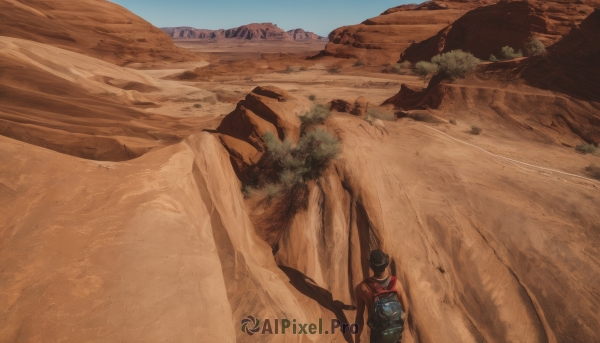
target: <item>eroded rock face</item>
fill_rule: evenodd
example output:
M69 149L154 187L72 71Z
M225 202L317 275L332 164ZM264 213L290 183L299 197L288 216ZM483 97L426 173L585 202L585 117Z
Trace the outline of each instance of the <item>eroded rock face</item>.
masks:
M280 140L288 139L292 141L297 141L300 134L300 119L297 117L309 111L312 105L308 99L296 97L284 90L271 86L258 86L245 99L239 102L235 110L226 116L217 129L223 143L232 156L236 172L244 182L248 168L256 164L264 151L264 143L262 138L265 133L271 132L278 136Z
M553 4L551 10L544 2L528 1L503 1L496 4L475 9L469 12L431 38L410 46L401 55L400 62L407 61L415 63L421 61L429 61L434 55L458 49L469 52L481 59L488 60L491 54L499 56L502 47L507 46L528 53L528 45L532 38L539 39L548 46L554 44L574 26L578 25L585 17L584 12L592 9L588 6L577 7L572 5L562 4Z
M156 27L122 7L109 1L85 0L78 1L60 0L31 0L25 1L9 0L0 2L0 36L15 37L51 45L121 65L138 62L167 61L179 61L202 60L188 50L176 47L170 38Z
M558 91L582 100L600 102L600 66L598 62L600 58L600 10L597 9L577 27L573 28L564 38L548 49L548 54L542 57L530 59L513 65L513 73L519 75L529 83L538 87ZM501 71L504 67L500 65L492 66L488 67L491 72L495 68ZM600 142L600 137L595 137L594 142Z
M481 6L484 2L463 2L450 0L432 2L422 6L414 5L403 5L389 10L377 17L366 20L360 24L341 27L329 33L329 42L321 55L333 56L343 58L355 58L369 64L376 64L395 63L401 53L415 41L421 41L430 37L440 30L447 26L471 9Z

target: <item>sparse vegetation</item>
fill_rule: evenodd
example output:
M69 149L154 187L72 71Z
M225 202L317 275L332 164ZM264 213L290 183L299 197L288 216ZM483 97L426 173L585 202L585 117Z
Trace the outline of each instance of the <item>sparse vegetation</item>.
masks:
M421 112L410 115L410 119L411 118L416 121L431 123L441 123L441 121L430 113L424 113Z
M329 67L331 68L327 69L327 72L331 74L336 74L340 73L340 67L335 66L333 67Z
M302 135L295 147L290 140L285 140L281 143L273 133L268 132L262 137L266 144L267 153L279 171L279 179L277 180L283 187L290 188L307 181L318 177L329 164L339 153L339 142L337 138L330 133L321 128L317 128Z
M499 61L499 59L493 54L491 54L489 58L490 63L491 62L495 62L494 63Z
M311 111L306 113L302 116L299 117L304 127L312 126L317 124L321 124L330 116L330 112L328 108L321 104L316 104L311 110Z
M600 166L595 165L591 165L587 167L586 166L586 171L593 177L599 180L600 180Z
M512 47L508 46L504 46L501 50L501 51L500 55L503 60L510 60L523 57L523 55L522 50L518 50L516 53L515 51Z
M449 123L453 125L457 125L457 121L455 119L451 119L450 118Z
M215 97L213 96L208 96L204 98L200 100L200 101L208 103L212 105L216 104L217 101Z
M532 39L530 43L530 48L532 57L533 56L538 56L543 54L546 52L546 48L544 44L540 41L537 39Z
M308 99L311 101L315 101L316 99L316 95L312 94L310 95L309 95Z
M412 63L409 61L405 61L399 64L401 69L412 69Z
M283 73L291 74L292 73L297 72L302 68L295 66L287 66Z
M269 202L276 197L279 192L279 188L276 185L272 184L268 184L264 189L267 199Z
M202 105L198 103L197 103L193 105L193 107L198 109L203 107L202 106Z
M392 113L387 112L376 108L370 107L369 107L366 112L366 117L371 117L371 118L383 120L388 121L395 121L396 119L395 115Z
M480 135L483 130L481 130L483 129L477 126L472 126L470 131L468 132L471 134L476 135Z
M356 65L356 67L365 65L365 63L363 61L359 60L357 60L354 65L355 67Z
M576 147L576 151L577 151L584 154L589 154L600 155L600 152L598 147L597 147L593 144L585 144L581 145L577 145Z
M439 55L433 57L431 62L436 64L438 66L438 70L437 74L443 76L443 77L452 81L459 78L465 78L467 74L473 71L481 61L471 54L460 50L455 50Z
M252 192L252 187L248 185L244 184L243 184L241 188L241 191L244 197L245 198L251 197L250 196Z
M438 65L430 62L421 61L421 62L416 63L414 71L415 73L423 78L424 83L426 83L428 77L434 75L438 73Z

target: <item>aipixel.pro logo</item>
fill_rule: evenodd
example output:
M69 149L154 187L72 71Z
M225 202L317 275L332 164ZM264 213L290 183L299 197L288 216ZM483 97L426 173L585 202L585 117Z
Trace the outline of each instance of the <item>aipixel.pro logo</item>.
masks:
M295 335L304 334L326 334L335 334L338 328L343 335L349 333L355 335L358 333L359 326L355 323L352 324L344 323L337 319L331 319L331 323L330 328L324 328L323 323L323 319L319 318L318 323L300 323L295 319L291 320L287 319L264 319L261 326L261 320L253 316L248 316L241 320L241 331L251 336L260 333L261 335L270 334L291 334Z

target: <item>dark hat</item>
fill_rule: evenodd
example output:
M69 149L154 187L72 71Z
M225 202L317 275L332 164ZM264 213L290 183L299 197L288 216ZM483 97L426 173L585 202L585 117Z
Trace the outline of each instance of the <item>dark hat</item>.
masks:
M369 261L372 266L378 268L376 269L382 268L386 268L389 263L389 256L379 249L375 249L370 252L370 254Z

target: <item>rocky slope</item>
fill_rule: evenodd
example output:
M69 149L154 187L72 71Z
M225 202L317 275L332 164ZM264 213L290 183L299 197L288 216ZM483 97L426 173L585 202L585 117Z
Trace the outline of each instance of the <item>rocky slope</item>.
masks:
M329 33L329 42L321 55L359 59L365 63L374 64L395 63L402 52L414 42L418 42L430 37L472 9L489 3L489 1L471 1L446 0L442 1L429 1L419 5L403 5L388 10L377 17L366 20L360 24L341 27Z
M450 25L446 27L431 38L409 46L401 55L400 62L407 61L415 63L419 61L428 61L435 55L457 49L470 52L480 59L487 60L492 53L498 56L502 47L509 46L527 53L529 48L528 44L533 37L540 40L547 46L552 45L582 21L593 9L592 4L584 3L577 4L571 3L553 3L549 6L546 2L532 1L503 1L496 4L475 9L470 11Z
M179 61L200 60L197 56L184 49L176 47L169 37L157 28L124 8L111 2L102 0L83 0L79 1L57 0L9 0L0 2L0 36L6 36L25 39L50 45L73 51L121 65L137 62L166 61Z
M399 93L385 102L403 110L415 110L434 109L447 116L459 112L477 113L493 120L505 121L545 136L551 142L573 146L580 140L596 144L600 143L600 69L597 63L600 52L600 10L596 10L559 41L550 47L546 55L511 61L481 64L474 76L452 83L440 83L440 79L434 78L426 88L417 88L403 85Z
M298 29L287 31L287 32L271 23L254 23L230 29L211 30L199 29L188 27L160 28L173 39L233 39L256 40L292 40L297 41L320 40L324 38L310 32L305 31L302 29Z
M121 67L80 54L40 43L14 38L0 37L0 134L29 143L71 155L90 159L119 161L137 157L152 149L175 143L206 126L197 118L181 118L145 113L144 109L155 105L148 98L148 94L159 90L154 80L135 70Z

